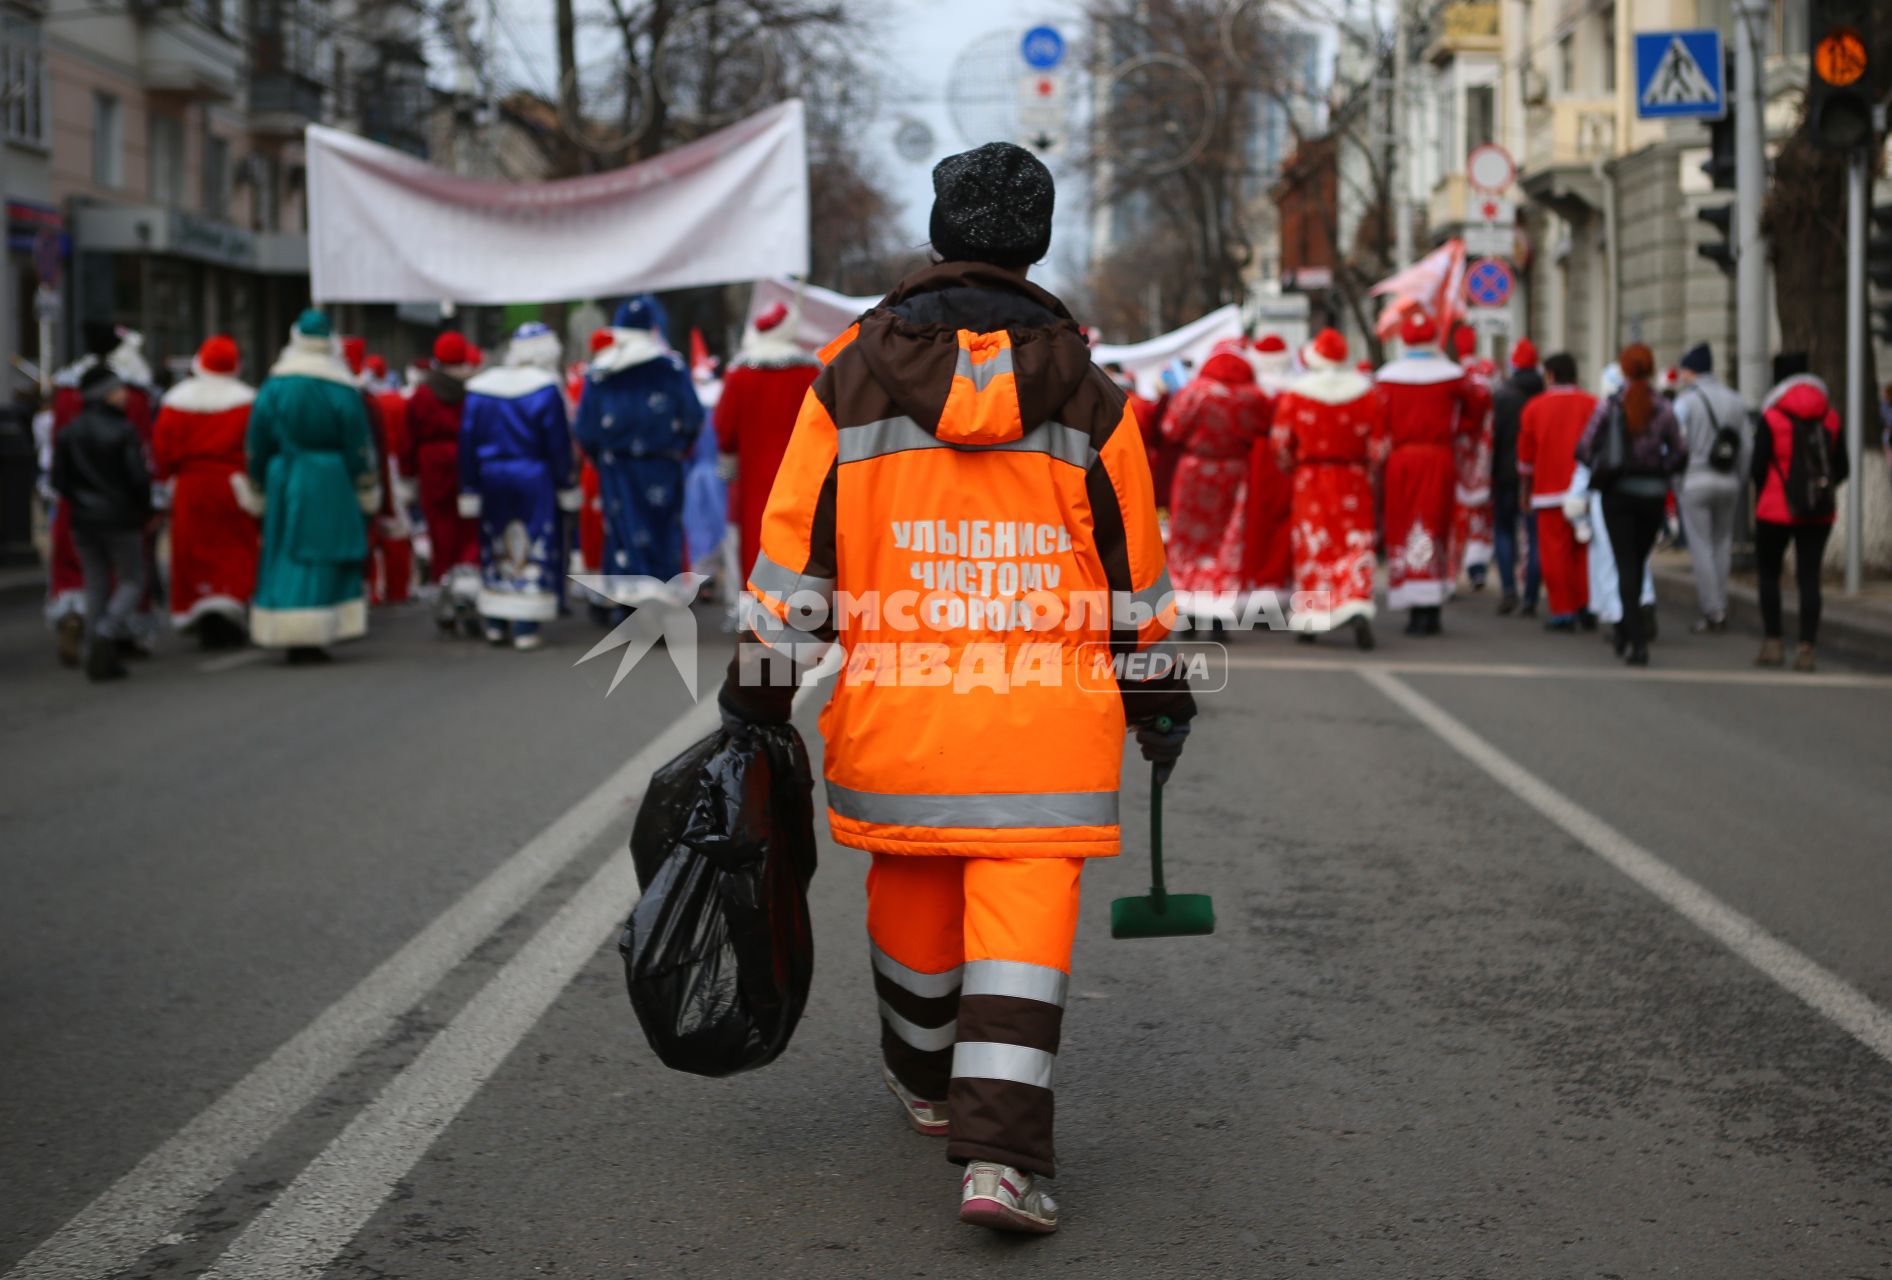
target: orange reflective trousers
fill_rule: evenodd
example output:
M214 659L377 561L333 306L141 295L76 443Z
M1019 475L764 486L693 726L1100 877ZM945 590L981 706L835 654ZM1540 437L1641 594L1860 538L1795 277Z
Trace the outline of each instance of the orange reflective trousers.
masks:
M875 853L867 881L868 921L885 1064L904 1087L924 1099L947 1102L951 1118L947 1155L952 1161L992 1160L1047 1177L1056 1173L1053 1140L1053 1079L1078 913L1081 858L973 858Z

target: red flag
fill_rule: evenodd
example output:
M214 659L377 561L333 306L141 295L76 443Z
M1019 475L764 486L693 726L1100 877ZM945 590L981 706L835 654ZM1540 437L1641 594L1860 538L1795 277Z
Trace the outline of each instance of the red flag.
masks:
M1390 295L1388 303L1376 320L1376 330L1383 340L1396 334L1405 315L1416 308L1422 309L1433 318L1442 334L1448 332L1461 312L1461 296L1466 265L1463 242L1456 238L1448 241L1419 261L1373 286L1371 295Z

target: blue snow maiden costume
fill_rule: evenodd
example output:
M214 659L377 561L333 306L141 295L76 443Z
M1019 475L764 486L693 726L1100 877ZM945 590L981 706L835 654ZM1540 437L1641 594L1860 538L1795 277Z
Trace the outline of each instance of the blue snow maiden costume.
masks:
M566 400L559 373L560 348L556 336L542 323L528 322L515 333L504 365L478 374L467 385L459 451L461 515L479 520L481 583L476 605L489 640L501 644L510 637L518 648L536 648L540 624L557 616L560 584L565 571L560 512L577 510L579 496Z
M613 344L594 357L577 412L575 436L597 470L605 526L604 575L607 594L617 606L631 606L675 594L659 588L684 571L684 513L686 469L705 416L683 359L667 347L664 311L655 297L644 295L620 305L613 321Z

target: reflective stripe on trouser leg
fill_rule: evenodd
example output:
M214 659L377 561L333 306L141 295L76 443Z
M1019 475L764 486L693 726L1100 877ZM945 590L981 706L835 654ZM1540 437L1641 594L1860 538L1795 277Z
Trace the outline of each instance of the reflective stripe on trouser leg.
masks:
M962 974L964 906L960 859L875 854L868 876L868 919L874 985L880 1011L882 1055L889 1069L910 1091L933 1102L946 1099Z
M1081 859L1020 859L967 859L965 886L965 963L948 1101L953 1121L947 1155L955 1160L990 1159L1046 1176L1055 1174L1053 1086L1077 911Z

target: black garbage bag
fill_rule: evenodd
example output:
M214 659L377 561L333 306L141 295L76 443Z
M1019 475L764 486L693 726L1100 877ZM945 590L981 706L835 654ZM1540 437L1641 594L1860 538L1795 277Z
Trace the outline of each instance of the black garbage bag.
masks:
M727 1075L769 1064L785 1049L806 1003L814 963L807 890L816 866L811 770L804 744L793 726L746 726L718 731L694 745L654 775L635 821L630 847L643 892L619 938L630 1000L651 1049L668 1067L707 1076Z

